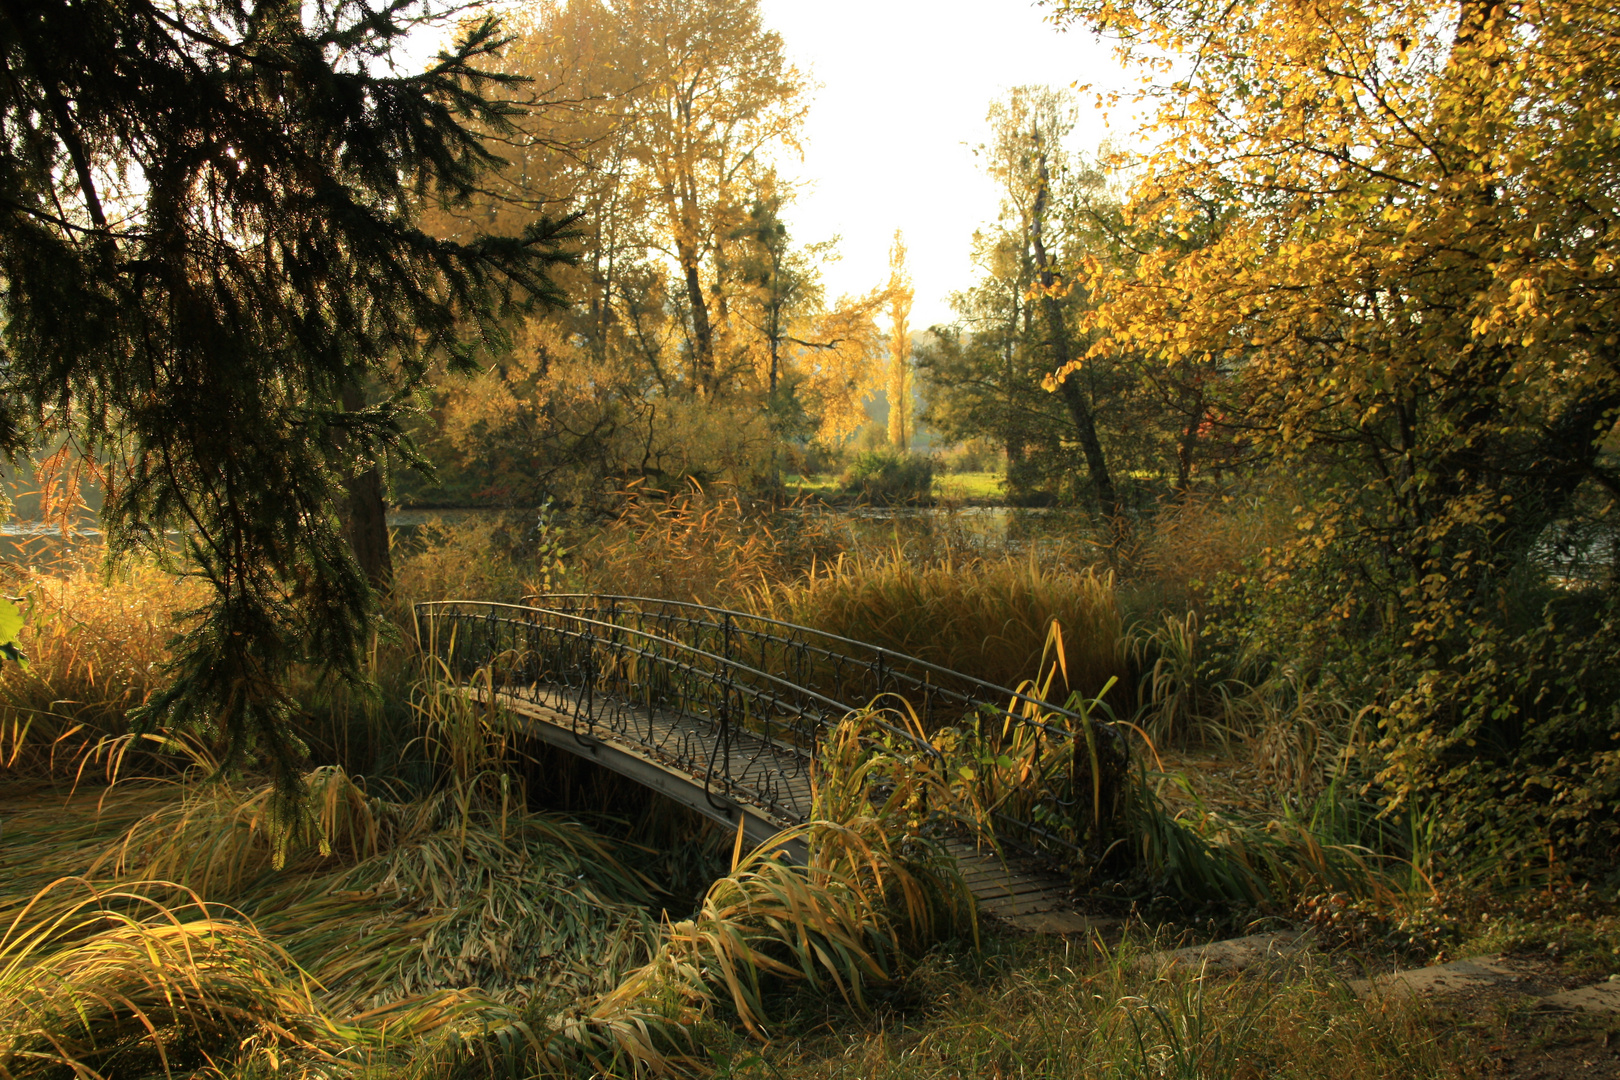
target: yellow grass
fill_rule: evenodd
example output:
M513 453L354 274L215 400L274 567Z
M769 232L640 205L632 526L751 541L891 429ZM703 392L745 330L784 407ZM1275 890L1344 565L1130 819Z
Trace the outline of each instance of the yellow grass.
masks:
M25 621L19 641L29 661L26 667L7 663L0 670L0 765L12 774L72 776L91 762L93 751L103 738L123 733L127 711L144 703L164 684L168 645L185 613L201 603L206 586L196 580L138 565L108 578L88 565L26 576L19 584Z
M758 613L889 648L1003 686L1013 687L1037 673L1054 623L1060 626L1068 660L1064 690L1095 697L1112 681L1127 676L1120 612L1109 573L1049 565L1035 557L973 557L949 553L925 563L914 562L902 547L876 555L845 555L792 583L762 586L750 594L750 607Z

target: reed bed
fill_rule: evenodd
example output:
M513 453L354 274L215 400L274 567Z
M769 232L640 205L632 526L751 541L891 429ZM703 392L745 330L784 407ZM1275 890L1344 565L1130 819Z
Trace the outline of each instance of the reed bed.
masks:
M1109 572L1050 565L1035 557L981 557L947 553L937 560L916 561L902 545L874 555L846 554L789 583L760 586L749 595L751 611L785 621L799 623L908 654L1009 688L1042 671L1042 657L1054 626L1059 626L1068 657L1063 690L1095 697L1111 684L1127 684L1129 674L1120 611Z
M11 775L73 777L89 764L101 739L125 732L127 712L147 702L164 684L169 642L188 612L202 601L204 586L196 580L148 566L130 566L109 575L86 560L50 571L26 574L11 587L20 590L24 625L18 639L28 663L0 666L0 765Z
M726 487L705 489L690 481L687 490L671 493L634 488L624 493L618 513L599 527L585 532L573 546L571 566L585 588L599 592L722 605L734 604L762 585L794 578L818 562L835 556L844 544L822 515L748 501Z

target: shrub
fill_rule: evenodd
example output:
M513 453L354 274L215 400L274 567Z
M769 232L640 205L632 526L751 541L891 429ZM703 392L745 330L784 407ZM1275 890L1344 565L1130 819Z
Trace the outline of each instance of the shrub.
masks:
M902 454L887 450L869 450L858 454L840 480L845 490L862 502L890 505L902 503L922 503L930 500L934 473L934 461L926 456Z

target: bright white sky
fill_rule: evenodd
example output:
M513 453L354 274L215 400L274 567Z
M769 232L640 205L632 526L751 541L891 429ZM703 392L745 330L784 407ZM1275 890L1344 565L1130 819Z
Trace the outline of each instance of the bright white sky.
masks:
M1082 29L1059 31L1032 0L760 0L767 26L782 34L789 58L817 84L803 137L804 159L778 162L780 171L799 180L798 200L786 215L795 241L802 244L840 237L841 259L824 268L827 298L866 292L887 281L889 248L895 229L903 230L915 295L910 322L914 330L950 320L949 293L972 284L971 239L976 228L997 216L999 194L977 166L972 149L989 138L985 118L990 103L1017 85L1088 86L1070 148L1090 155L1105 140L1126 144L1135 125L1123 111L1111 121L1093 108L1096 92L1132 91L1138 83L1113 60L1112 46ZM438 45L436 35L424 35L401 52L404 66L421 65ZM523 0L506 0L502 7L519 7Z
M1100 91L1135 89L1136 81L1115 63L1111 45L1080 29L1059 31L1030 0L761 0L766 24L782 34L790 59L819 83L804 136L804 160L782 164L804 183L796 204L787 215L795 239L803 244L840 235L842 259L825 270L828 299L877 287L887 279L889 246L895 229L903 230L916 294L910 322L914 329L951 320L948 294L973 282L970 242L975 229L996 216L1000 197L976 164L972 148L988 139L985 115L991 102L1016 85L1089 85ZM1125 143L1134 127L1122 113L1109 128L1086 93L1071 148L1090 154L1105 139Z

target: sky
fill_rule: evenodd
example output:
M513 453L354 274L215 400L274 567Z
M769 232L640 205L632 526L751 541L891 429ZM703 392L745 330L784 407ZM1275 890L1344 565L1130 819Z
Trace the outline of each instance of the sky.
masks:
M971 240L976 227L995 218L1000 197L974 161L973 147L987 140L986 113L991 102L1017 85L1089 85L1101 91L1134 89L1136 82L1113 59L1112 46L1083 29L1059 30L1044 19L1047 10L1021 0L761 0L766 24L781 34L790 59L818 83L804 136L804 158L780 164L802 182L797 201L785 216L797 241L812 242L840 235L842 259L823 274L829 297L867 291L887 280L889 246L896 228L903 231L916 295L910 321L913 329L950 321L949 293L972 283ZM1126 116L1114 115L1111 128L1086 93L1071 148L1090 154L1104 139L1126 144L1133 128Z
M910 322L914 330L952 320L948 294L973 284L971 245L974 230L997 217L999 194L977 166L972 149L989 138L985 119L990 103L1017 85L1090 86L1091 92L1076 96L1081 112L1069 148L1089 155L1105 140L1127 146L1135 123L1123 113L1109 117L1093 107L1096 92L1133 91L1138 81L1115 62L1111 46L1084 29L1058 30L1032 0L759 0L766 25L781 35L789 58L816 86L802 139L804 156L778 161L779 170L799 182L796 202L785 215L795 241L808 244L839 236L841 258L823 269L827 298L863 293L887 281L889 247L896 229L903 231L915 293ZM441 28L410 43L399 55L406 69L426 62L447 30ZM502 7L520 7L523 0L506 0Z

